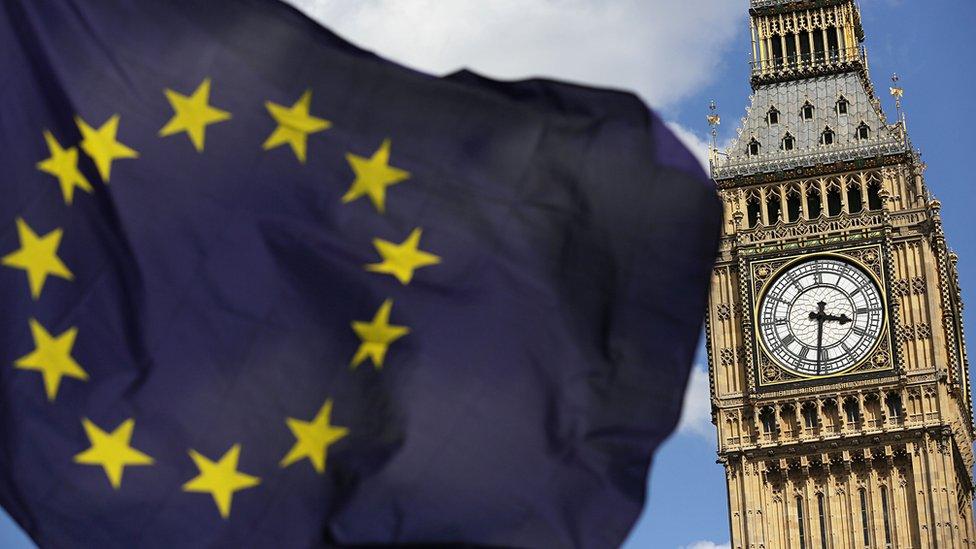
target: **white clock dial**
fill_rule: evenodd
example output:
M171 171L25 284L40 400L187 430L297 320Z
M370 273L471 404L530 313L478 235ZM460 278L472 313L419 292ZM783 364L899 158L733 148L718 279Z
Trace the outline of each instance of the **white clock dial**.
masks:
M873 351L881 337L885 323L884 300L876 282L868 273L853 263L832 257L818 257L790 266L768 284L759 301L757 333L762 344L772 358L784 369L805 377L825 376L846 371L861 362Z

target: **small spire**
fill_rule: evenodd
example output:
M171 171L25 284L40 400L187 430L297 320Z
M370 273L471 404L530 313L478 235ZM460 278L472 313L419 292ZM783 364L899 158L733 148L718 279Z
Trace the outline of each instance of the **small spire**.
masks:
M891 78L892 84L890 88L890 94L895 98L896 110L898 117L898 122L900 126L900 131L906 147L909 147L907 129L907 122L902 107L901 101L904 94L904 90L899 84L900 79L897 73L894 73Z
M891 78L892 84L890 88L890 93L895 99L897 112L900 120L903 119L901 100L904 95L904 89L898 85L900 78L896 72Z
M709 113L706 118L707 121L710 127L711 143L710 147L713 152L716 148L717 127L720 123L721 119L716 111L717 107L715 102L713 99L709 104Z

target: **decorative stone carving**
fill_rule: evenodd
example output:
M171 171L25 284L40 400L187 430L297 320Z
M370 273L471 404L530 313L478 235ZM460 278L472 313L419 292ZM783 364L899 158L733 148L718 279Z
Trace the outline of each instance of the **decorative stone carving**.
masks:
M731 309L728 304L722 303L717 306L716 311L716 316L719 320L724 321L731 319Z
M720 358L722 365L728 367L733 365L735 361L735 354L732 348L724 348L720 350Z
M783 372L780 368L777 367L770 364L765 365L762 371L764 379L768 381L775 381L779 380Z
M925 292L926 288L926 281L924 277L919 276L913 278L911 282L912 292L915 294L920 294Z
M909 295L910 291L910 282L906 279L897 279L892 282L891 287L891 291L893 295L899 297L903 297Z

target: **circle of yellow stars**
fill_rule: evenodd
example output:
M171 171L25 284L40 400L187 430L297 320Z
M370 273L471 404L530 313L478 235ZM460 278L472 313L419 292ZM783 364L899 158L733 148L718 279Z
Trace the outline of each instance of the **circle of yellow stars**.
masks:
M115 161L140 158L138 151L118 140L121 114L114 114L96 126L77 115L74 120L81 138L79 143L64 147L50 130L43 130L41 134L50 156L37 162L36 169L56 179L65 205L71 207L78 191L92 195L94 187L79 167L80 150L90 159L102 183L108 185ZM35 349L14 361L14 368L38 373L47 401L55 402L65 378L86 383L90 376L72 354L79 331L74 325L55 334L33 317L27 322ZM31 299L38 302L51 277L73 282L74 274L57 253L65 232L58 226L42 234L19 216L15 222L20 247L0 257L1 266L24 271ZM90 445L72 458L79 465L101 467L112 490L121 490L125 468L156 465L155 459L132 445L136 425L135 418L127 418L110 430L84 417L80 423ZM187 454L199 473L181 486L184 492L210 494L221 518L230 518L234 493L261 485L261 478L238 470L243 446L237 442L215 460L191 448ZM174 114L157 132L161 139L184 133L197 154L205 152L207 127L232 120L232 113L211 104L211 78L205 78L188 94L167 88L162 91ZM349 428L332 425L333 400L328 397L309 420L287 417L284 423L296 441L278 464L282 469L307 460L317 475L325 474L329 448L349 435ZM365 196L380 215L385 214L387 189L410 178L410 172L391 164L392 142L388 137L368 156L348 152L345 157L354 179L340 201L346 205ZM266 100L265 109L277 126L261 145L266 152L287 145L299 164L307 161L309 136L331 129L333 122L311 114L312 90L307 90L290 106ZM397 243L379 238L372 239L378 261L362 266L366 272L390 276L406 287L419 269L439 264L442 258L419 247L423 231L418 226ZM408 327L390 323L394 300L385 299L369 320L353 320L349 326L361 342L349 362L352 371L368 360L376 370L382 369L391 344L411 333Z

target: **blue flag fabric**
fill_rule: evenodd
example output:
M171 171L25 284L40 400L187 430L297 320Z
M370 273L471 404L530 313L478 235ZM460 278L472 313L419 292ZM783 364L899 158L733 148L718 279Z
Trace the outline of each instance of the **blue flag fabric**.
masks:
M719 230L720 206L711 182L661 122L632 95L539 80L501 83L463 72L439 79L403 68L350 45L284 4L268 1L9 0L0 10L0 503L39 545L54 547L301 547L358 544L457 543L520 547L610 547L621 543L641 510L651 454L675 426L701 323Z

